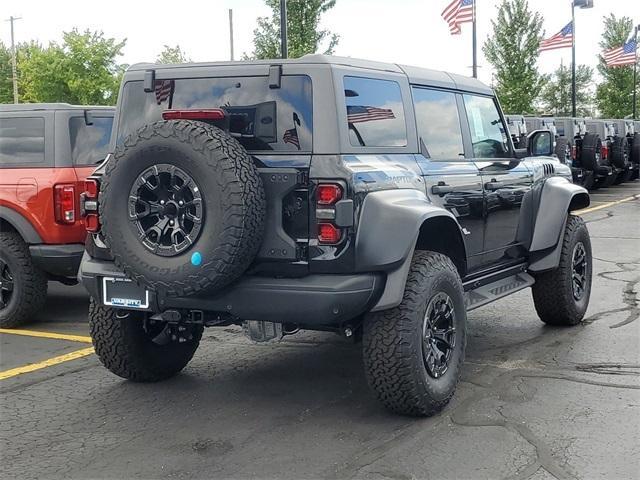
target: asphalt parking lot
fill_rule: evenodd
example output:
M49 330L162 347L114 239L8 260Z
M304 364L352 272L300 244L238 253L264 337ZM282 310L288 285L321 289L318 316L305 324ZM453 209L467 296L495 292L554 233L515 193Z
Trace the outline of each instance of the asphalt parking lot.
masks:
M368 390L364 378L359 348L334 335L300 333L272 346L252 345L237 328L209 329L194 359L180 376L160 384L131 384L110 374L92 354L86 321L87 300L81 288L51 285L48 306L35 322L19 331L0 331L0 475L4 478L354 478L370 479L451 478L640 478L640 332L638 286L640 279L640 182L636 182L592 193L592 207L583 214L592 236L595 278L590 307L584 324L573 329L547 327L536 318L529 289L470 313L467 359L463 379L450 406L437 417L417 420L388 414Z

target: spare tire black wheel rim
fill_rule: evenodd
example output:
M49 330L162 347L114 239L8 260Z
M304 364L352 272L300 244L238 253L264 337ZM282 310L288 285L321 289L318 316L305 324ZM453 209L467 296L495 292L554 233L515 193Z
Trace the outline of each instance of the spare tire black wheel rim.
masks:
M587 276L588 259L587 258L586 250L582 242L578 242L573 249L572 260L572 288L574 299L579 302L584 297L588 279Z
M0 259L0 310L4 309L10 302L14 287L14 281L10 270L8 265L4 260Z
M202 228L204 216L204 207L200 189L192 177L183 170L171 164L158 164L149 168L139 175L131 188L128 202L129 218L137 228L140 241L150 251L160 256L169 257L183 253L196 241Z
M447 372L454 349L456 341L455 336L455 312L452 299L445 292L439 292L430 299L424 316L422 336L422 346L423 360L428 373L432 378L440 378Z

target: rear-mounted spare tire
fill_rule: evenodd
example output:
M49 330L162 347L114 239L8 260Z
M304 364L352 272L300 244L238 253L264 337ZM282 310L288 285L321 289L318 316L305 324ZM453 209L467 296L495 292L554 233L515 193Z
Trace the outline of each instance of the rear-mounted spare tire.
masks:
M117 266L139 284L167 296L183 296L223 287L241 275L254 259L263 237L265 198L262 182L252 159L240 143L220 129L201 122L178 120L162 121L147 125L125 139L110 161L102 178L100 198L100 213L103 235Z

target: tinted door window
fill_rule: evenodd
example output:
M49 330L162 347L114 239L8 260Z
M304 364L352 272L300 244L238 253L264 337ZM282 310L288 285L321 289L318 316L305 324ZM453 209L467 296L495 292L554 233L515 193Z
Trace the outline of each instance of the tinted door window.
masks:
M45 165L45 123L43 118L4 118L0 120L0 166L41 166Z
M166 109L194 109L223 108L229 119L229 131L247 150L256 151L295 152L312 150L312 90L311 79L307 76L282 76L280 89L269 88L267 77L208 78L165 80L156 80L154 92L145 93L141 81L128 82L124 87L117 139L118 143L142 126L162 119L162 112Z
M427 149L426 156L435 160L446 159L456 159L464 157L463 141L455 94L449 92L413 87L413 95L418 131L419 135Z
M406 127L401 92L398 82L347 76L344 79L344 90L350 143L355 146L379 147L400 146L406 146L407 142Z
M113 119L112 117L93 117L93 124L87 126L84 117L73 117L69 119L69 131L73 165L93 165L103 160L108 152L109 143L111 134Z
M510 156L507 135L496 105L494 101L491 97L486 97L470 95L464 95L464 101L470 128L474 154L474 158L506 158Z

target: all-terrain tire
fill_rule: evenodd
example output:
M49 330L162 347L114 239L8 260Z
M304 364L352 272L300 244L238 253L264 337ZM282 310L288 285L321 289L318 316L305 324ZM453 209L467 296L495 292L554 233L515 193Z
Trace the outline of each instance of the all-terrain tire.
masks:
M453 396L462 368L466 343L466 312L462 284L455 266L449 258L439 253L424 251L415 251L408 276L402 301L399 306L385 311L371 313L366 316L363 327L363 356L366 375L369 384L379 400L390 410L399 414L415 416L431 416L442 410ZM430 375L423 357L424 322L428 304L443 292L450 298L453 307L454 345L447 369L438 379Z
M633 138L633 142L630 151L630 158L633 164L640 164L640 133L636 132Z
M572 144L570 140L566 137L559 137L556 141L555 153L561 163L565 164L570 163L571 157L571 152Z
M33 264L28 247L19 234L12 232L1 232L0 237L0 289L4 289L3 296L6 300L4 307L0 297L0 328L12 328L23 324L29 321L35 313L42 309L45 303L47 294L47 279L45 274Z
M584 222L579 216L569 215L567 221L564 234L562 238L562 247L559 266L553 270L535 275L535 282L532 288L533 298L536 311L540 319L546 324L560 326L573 326L579 324L584 317L589 303L592 277L592 253L589 233ZM575 253L578 248L578 243L583 245L586 258L584 291L581 297L577 298L574 294L573 278L574 274L573 263Z
M619 173L615 181L614 182L615 186L626 182L631 180L633 176L634 172L634 170L627 168L623 171L624 172Z
M600 137L596 134L586 133L582 140L580 151L580 162L583 167L589 170L596 171L600 165L601 160L602 144Z
M620 169L627 169L629 160L629 149L628 142L626 137L614 137L611 150L611 164Z
M157 122L143 126L125 140L108 163L102 179L99 201L103 235L117 266L133 280L151 290L161 292L168 296L188 296L204 290L218 289L230 283L242 274L252 262L262 242L265 212L265 194L261 179L251 157L239 142L220 129L202 122L177 120ZM198 203L201 207L199 230L182 243L184 247L162 256L142 241L148 238L132 212L138 197L130 195L137 188L144 188L149 184L142 180L146 174L159 178L177 171L190 179L182 185L191 188L191 193L202 196ZM168 197L166 202L177 209L176 198ZM164 213L158 213L157 223L165 222ZM169 186L170 195L184 195L175 193L174 186ZM183 221L179 215L174 220L181 226Z
M192 326L189 333L193 338L183 343L170 340L164 344L154 343L150 335L145 329L144 314L140 312L118 310L103 306L90 299L89 312L89 321L90 333L95 351L103 365L113 373L123 378L137 382L156 382L172 377L182 370L192 358L199 344L203 330L203 326Z

